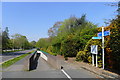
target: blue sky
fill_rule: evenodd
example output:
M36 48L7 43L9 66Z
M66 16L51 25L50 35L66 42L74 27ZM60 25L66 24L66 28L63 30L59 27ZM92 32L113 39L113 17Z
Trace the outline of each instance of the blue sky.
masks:
M40 38L48 37L48 32L47 34L48 29L53 26L55 22L60 21L64 21L64 19L68 19L71 15L75 15L77 17L81 17L82 14L86 14L87 16L87 20L99 25L100 26L105 25L104 22L105 20L103 19L110 19L114 18L116 13L115 10L118 8L116 7L112 7L104 4L111 4L107 2L3 2L2 5L2 20L3 30L5 27L9 27L9 34L12 35L16 33L18 33L27 36L28 40L30 41L34 40L36 41Z

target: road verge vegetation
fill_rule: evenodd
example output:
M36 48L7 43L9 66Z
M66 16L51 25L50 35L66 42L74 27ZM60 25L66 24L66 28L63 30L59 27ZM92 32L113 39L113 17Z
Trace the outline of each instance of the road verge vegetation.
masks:
M0 66L1 67L2 65L2 68L6 68L10 66L18 61L22 59L28 55L34 52L35 51L30 51L32 52L29 52L20 56L17 57L8 61L7 61Z

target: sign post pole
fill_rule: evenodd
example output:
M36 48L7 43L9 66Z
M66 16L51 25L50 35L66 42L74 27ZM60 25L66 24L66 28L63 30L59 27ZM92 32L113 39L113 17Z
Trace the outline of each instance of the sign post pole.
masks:
M98 45L96 45L96 67L98 67L98 63L97 61L98 57L97 59L98 49Z
M96 56L96 67L98 67L97 58L97 53Z
M92 64L94 67L94 54L92 54Z
M103 70L104 68L104 27L102 27L102 56L103 62L102 60L103 64Z

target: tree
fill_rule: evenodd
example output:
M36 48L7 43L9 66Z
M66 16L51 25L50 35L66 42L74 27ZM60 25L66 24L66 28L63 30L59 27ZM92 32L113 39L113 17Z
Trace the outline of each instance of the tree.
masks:
M118 18L120 18L120 0L118 3L118 11L117 9L118 13Z
M2 32L0 27L0 49L2 52L1 48L2 50Z
M36 46L37 47L39 48L43 48L47 49L47 47L48 47L50 43L48 38L41 38L37 41Z
M57 36L58 32L58 30L60 27L62 23L62 22L59 21L57 22L52 26L54 27L52 27L48 30L48 34L50 38L51 37Z
M119 14L117 18L112 20L111 27L112 27L111 32L112 34L110 36L111 40L110 41L110 45L111 43L110 47L112 51L113 61L116 63L113 63L118 65L115 66L114 64L114 69L120 70L119 65L120 67L120 64L117 62L120 62L120 53L119 55L120 51L120 16ZM120 7L119 6L119 8L120 8Z
M10 43L9 32L8 34L9 31L7 26L5 29L6 30L2 32L2 49L7 49L11 48Z
M12 40L14 48L21 49L26 49L30 47L30 45L27 39L27 37L20 34L19 34L12 35L13 39Z
M85 14L83 15L79 18L75 17L76 16L72 16L68 19L65 19L61 24L57 24L56 22L56 27L54 24L54 27L53 27L48 30L49 34L51 33L51 37L50 35L49 39L52 38L51 41L50 47L49 45L47 51L50 53L62 54L66 57L69 57L67 56L71 57L76 56L76 55L79 50L83 50L84 47L89 39L95 34L97 30L96 29L97 25L92 24L92 23L87 21L86 19L86 15ZM44 41L39 42L41 43L41 48L42 47L46 44L48 43L44 43L44 45L42 42Z
M36 42L37 41L31 41L30 43L32 48L35 48Z

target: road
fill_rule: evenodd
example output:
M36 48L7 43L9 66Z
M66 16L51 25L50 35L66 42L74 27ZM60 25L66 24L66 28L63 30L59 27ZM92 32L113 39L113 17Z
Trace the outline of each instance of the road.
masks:
M43 59L40 57L39 56L37 68L36 69L31 71L27 71L23 70L24 65L23 67L23 65L26 59L24 59L29 57L25 57L25 58L17 62L11 66L4 70L3 69L2 76L4 78L54 78L65 79L69 80L67 76L60 70L62 69L56 69L54 68ZM74 80L74 78L95 78L98 76L94 74L81 68L76 68L75 66L67 64L66 62L61 62L64 63L64 67L63 70Z
M2 63L6 61L16 57L29 52L33 50L26 50L24 51L12 52L8 53L0 54L0 60L1 58L0 63Z

